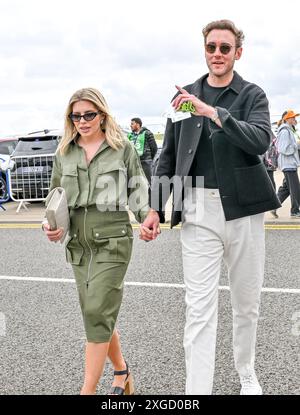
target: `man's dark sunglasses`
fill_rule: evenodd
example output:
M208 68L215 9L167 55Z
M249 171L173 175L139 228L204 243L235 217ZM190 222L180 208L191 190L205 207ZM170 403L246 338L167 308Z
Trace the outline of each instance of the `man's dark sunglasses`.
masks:
M230 45L225 43L222 43L219 47L220 52L224 55L226 55L230 52L233 47L233 46ZM216 49L217 49L217 45L214 43L209 43L205 45L206 52L210 54L215 53Z
M101 113L100 111L96 112L90 112L83 114L84 115L71 113L67 116L74 122L79 122L81 119L82 118L86 121L90 121L94 120L97 115Z

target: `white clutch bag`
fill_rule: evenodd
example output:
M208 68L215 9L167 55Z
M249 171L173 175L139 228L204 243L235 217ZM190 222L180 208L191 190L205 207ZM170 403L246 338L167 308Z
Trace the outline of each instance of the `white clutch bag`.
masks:
M58 228L62 227L64 230L62 238L60 240L61 243L63 243L68 232L69 228L69 212L65 190L61 187L56 187L47 195L45 203L46 207L45 215L50 226L50 230L55 230Z

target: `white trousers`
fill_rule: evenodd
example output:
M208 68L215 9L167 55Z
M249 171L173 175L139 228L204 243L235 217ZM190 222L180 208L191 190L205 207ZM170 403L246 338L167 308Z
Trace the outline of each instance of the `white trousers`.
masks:
M184 344L186 364L186 394L207 395L212 394L215 360L215 351L218 313L218 288L222 258L227 266L233 314L233 347L235 366L240 376L254 372L256 332L259 313L260 295L263 282L265 253L264 214L253 215L226 222L218 190L193 188L187 191L183 208L183 219L181 235L184 278L186 289L186 321L184 337Z

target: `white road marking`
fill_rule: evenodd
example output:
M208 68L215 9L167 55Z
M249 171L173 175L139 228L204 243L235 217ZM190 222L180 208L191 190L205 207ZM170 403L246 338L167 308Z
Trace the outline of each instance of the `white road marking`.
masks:
M75 279L71 278L52 278L30 277L6 276L0 276L0 280L22 281L27 282L27 281L38 282L46 282L67 283L75 283ZM184 289L186 285L182 284L158 283L136 282L125 282L125 286L147 287L154 288L169 288ZM273 293L296 294L300 294L300 289L278 288L273 288L263 287L262 292ZM219 286L219 290L229 291L229 286Z

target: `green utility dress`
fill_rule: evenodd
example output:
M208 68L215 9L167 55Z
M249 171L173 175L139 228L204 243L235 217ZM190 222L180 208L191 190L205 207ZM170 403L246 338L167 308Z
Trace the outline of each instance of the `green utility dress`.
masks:
M124 277L131 257L133 238L133 234L126 205L132 211L139 222L144 220L149 210L148 201L148 182L144 175L138 155L130 142L125 140L124 148L115 151L105 142L101 146L88 166L84 150L75 142L71 143L68 152L63 156L57 153L54 162L50 190L61 185L66 191L70 213L70 226L69 237L66 243L66 254L67 260L72 266L76 281L86 334L88 342L101 343L110 341L116 322L122 299Z

